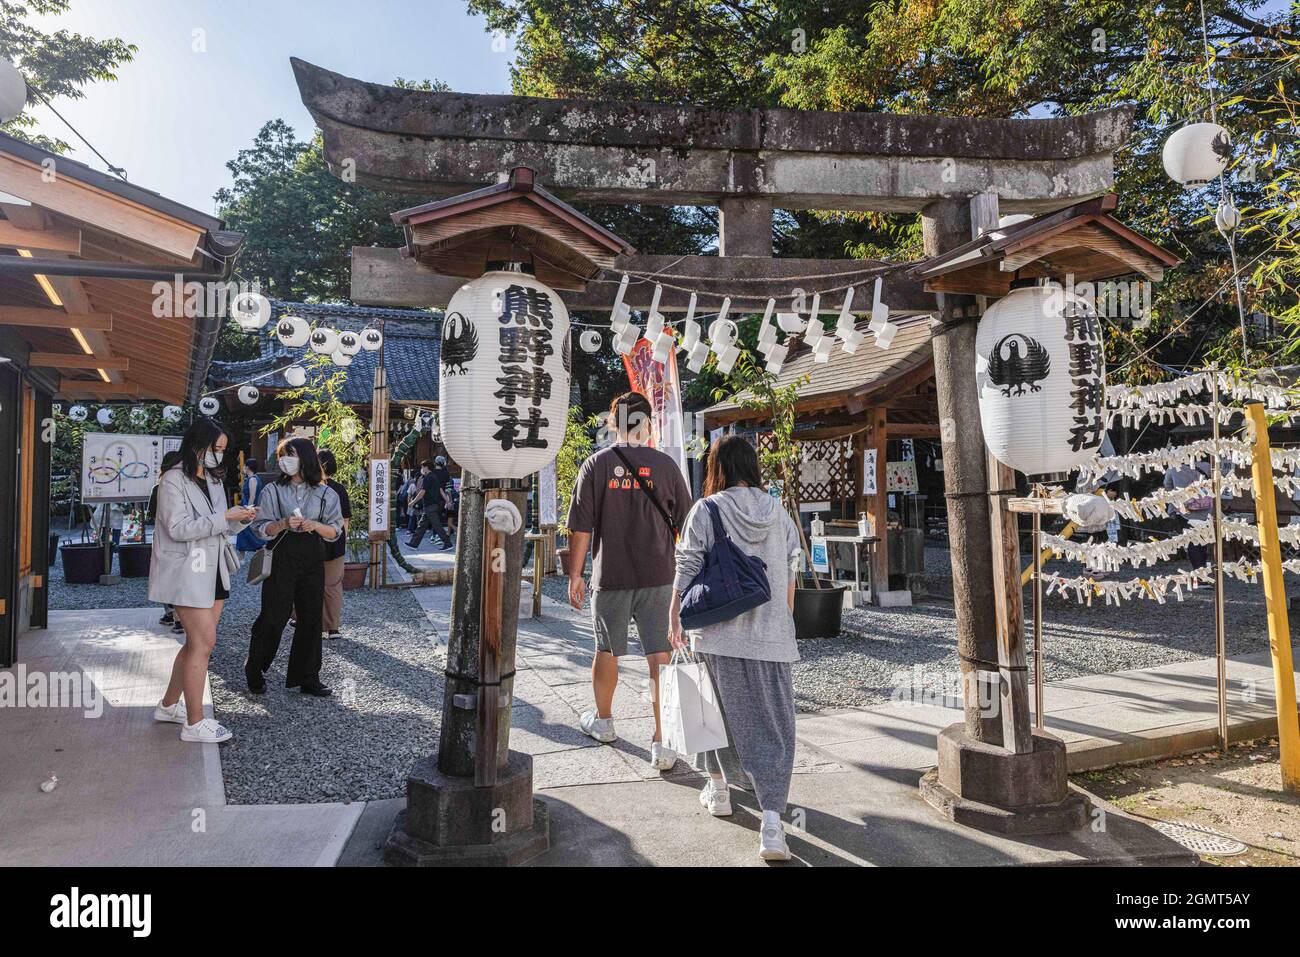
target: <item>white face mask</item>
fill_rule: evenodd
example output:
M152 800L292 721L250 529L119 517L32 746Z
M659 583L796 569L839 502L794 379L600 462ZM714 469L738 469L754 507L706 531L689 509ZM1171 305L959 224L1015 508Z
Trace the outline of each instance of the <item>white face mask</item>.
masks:
M210 449L205 452L203 463L204 467L208 469L214 469L220 466L224 456L224 452L220 452Z
M288 476L295 476L299 470L299 459L296 456L292 457L281 457L276 461L281 472Z

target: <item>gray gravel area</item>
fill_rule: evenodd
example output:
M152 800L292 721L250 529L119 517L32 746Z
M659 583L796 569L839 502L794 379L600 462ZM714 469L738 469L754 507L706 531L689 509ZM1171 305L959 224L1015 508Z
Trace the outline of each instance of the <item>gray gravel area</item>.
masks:
M802 713L870 705L902 695L955 693L958 671L949 551L932 545L926 549L927 584L931 594L912 607L897 609L862 608L844 612L843 632L837 637L800 642L801 661L794 666L795 703ZM1155 666L1214 656L1213 589L1203 588L1188 594L1183 602L1134 601L1110 608L1097 601L1090 609L1051 595L1044 604L1044 676L1048 681ZM1262 586L1227 580L1226 591L1227 653L1236 655L1268 650L1267 623ZM545 579L544 594L567 601L567 580L555 576ZM1061 574L1081 574L1080 565L1057 561L1049 567ZM1140 571L1145 576L1178 570L1175 562ZM1030 616L1032 592L1024 589L1025 615ZM1140 574L1131 569L1112 577L1124 579Z
M446 651L416 599L403 589L345 592L341 639L325 641L322 679L336 694L321 700L283 687L292 629L287 629L264 696L249 695L242 672L252 623L259 610L260 588L248 585L240 578L227 601L211 666L211 685L216 717L234 732L233 740L220 746L227 801L233 804L300 803L386 799L405 795L405 777L418 758L437 749ZM58 563L51 571L51 609L147 606L147 579L125 579L113 586L65 584Z

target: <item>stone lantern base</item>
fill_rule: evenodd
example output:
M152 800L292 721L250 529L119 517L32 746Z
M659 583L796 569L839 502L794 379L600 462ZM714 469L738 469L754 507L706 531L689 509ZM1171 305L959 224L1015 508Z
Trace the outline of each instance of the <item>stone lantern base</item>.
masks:
M522 863L549 849L549 813L546 804L532 797L532 757L510 750L507 766L500 770L495 786L476 787L472 778L445 775L438 770L436 754L420 760L407 779L407 808L398 815L384 848L385 862L394 866L508 866Z
M1033 730L1033 751L1022 754L1010 753L1000 747L973 740L966 735L964 725L955 723L938 734L939 767L924 775L919 786L924 799L947 818L961 824L1006 835L1039 835L1071 832L1088 825L1091 803L1084 793L1069 786L1064 741L1046 732Z

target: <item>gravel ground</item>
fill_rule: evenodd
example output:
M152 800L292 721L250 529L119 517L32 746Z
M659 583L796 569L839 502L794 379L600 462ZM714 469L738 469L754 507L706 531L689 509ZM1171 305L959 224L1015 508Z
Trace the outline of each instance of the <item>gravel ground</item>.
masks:
M291 803L386 799L404 796L405 776L418 758L436 749L443 690L444 647L437 645L433 628L413 596L401 589L345 592L342 638L325 642L322 680L336 692L330 699L316 699L282 687L292 629L287 629L264 696L249 695L242 672L251 626L259 609L260 589L239 579L227 601L211 666L212 695L217 718L234 732L233 740L220 746L227 801L233 804ZM58 562L51 572L51 609L147 606L147 579L125 579L115 586L66 585Z
M947 548L930 546L926 550L927 583L931 594L909 609L864 608L844 612L844 630L838 637L800 642L801 661L794 666L795 703L802 713L868 705L893 698L901 682L907 693L957 693L956 629L951 596L950 558ZM1047 681L1161 665L1214 655L1213 590L1204 587L1178 602L1136 601L1109 607L1097 602L1091 609L1050 595L1044 605L1045 677ZM1262 586L1228 579L1226 613L1229 655L1268 650L1267 625ZM567 582L553 575L545 580L544 593L559 600L567 600ZM1050 567L1062 574L1078 574L1079 565L1055 561ZM1141 571L1147 575L1177 570L1175 563ZM1032 592L1027 587L1024 594L1026 617L1030 615ZM1131 569L1114 578L1137 577Z

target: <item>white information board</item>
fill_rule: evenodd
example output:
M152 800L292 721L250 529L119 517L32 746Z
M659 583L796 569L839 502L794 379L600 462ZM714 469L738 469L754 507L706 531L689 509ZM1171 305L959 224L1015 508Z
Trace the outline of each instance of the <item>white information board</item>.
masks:
M539 472L538 500L539 506L539 526L543 528L557 525L557 478L555 462L553 460Z
M391 461L386 458L371 458L369 464L369 531L372 537L387 538L390 531L390 475Z
M176 436L122 434L118 433L86 432L84 436L81 471L81 501L87 504L110 502L146 502L160 476L161 461L166 452L179 448L181 440Z

